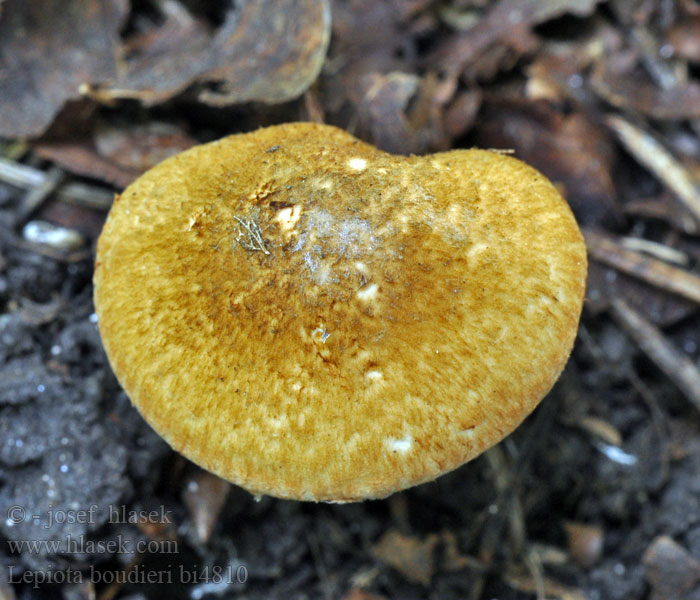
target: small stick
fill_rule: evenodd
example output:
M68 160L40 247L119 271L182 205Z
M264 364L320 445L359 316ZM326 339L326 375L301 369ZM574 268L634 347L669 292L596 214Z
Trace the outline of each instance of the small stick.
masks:
M616 133L622 143L628 150L641 164L645 166L675 193L699 222L700 220L700 190L697 182L683 165L659 142L650 134L618 116L609 116L606 120L608 124ZM693 227L693 231L686 231L686 233L696 233L697 227Z
M19 225L25 222L49 197L61 183L65 175L63 171L56 167L52 167L48 172L43 182L38 186L28 191L18 209L15 224Z
M676 349L661 332L658 328L633 309L621 298L614 298L611 303L612 314L616 320L641 349L676 385L698 410L700 410L700 372L691 360L684 354Z
M115 193L103 188L78 182L72 182L59 186L56 192L59 200L74 204L102 210L109 210ZM44 184L47 174L37 168L0 157L0 180L22 189L30 190Z
M642 254L636 251L624 247L614 240L603 234L590 230L585 230L584 235L589 255L595 260L610 266L662 289L670 291L694 302L700 303L700 277L686 270L670 265L663 261Z

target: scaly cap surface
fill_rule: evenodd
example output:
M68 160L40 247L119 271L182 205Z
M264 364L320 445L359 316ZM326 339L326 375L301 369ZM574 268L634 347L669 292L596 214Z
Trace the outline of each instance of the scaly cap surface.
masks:
M139 178L115 201L99 241L95 277L95 303L105 348L117 377L144 418L176 449L199 465L255 493L302 500L347 501L381 497L434 478L470 460L511 432L549 391L564 366L574 342L584 294L586 259L584 242L567 204L544 176L515 158L483 150L458 150L422 157L388 155L331 126L296 122L229 137L171 157Z

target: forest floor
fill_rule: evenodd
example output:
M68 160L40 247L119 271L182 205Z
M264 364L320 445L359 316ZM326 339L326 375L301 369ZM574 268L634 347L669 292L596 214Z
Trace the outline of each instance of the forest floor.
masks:
M392 600L419 599L700 600L700 5L692 0L661 1L532 0L264 0L242 3L190 0L6 0L0 3L0 574L0 599L202 598ZM550 177L568 200L584 232L590 259L588 291L576 346L559 382L532 415L505 441L451 474L383 500L343 505L313 504L254 497L195 466L170 450L134 410L110 369L99 338L91 295L95 244L115 192L160 160L191 145L265 125L300 120L332 123L387 151L406 154L476 146L509 150Z

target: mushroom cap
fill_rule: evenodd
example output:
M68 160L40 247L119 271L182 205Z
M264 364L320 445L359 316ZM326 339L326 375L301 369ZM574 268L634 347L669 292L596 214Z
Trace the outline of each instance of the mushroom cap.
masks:
M572 349L583 301L587 264L583 239L568 205L545 176L516 159L488 150L455 150L422 157L389 155L334 127L307 123L292 123L232 136L191 149L162 162L135 181L115 201L98 242L94 299L104 346L117 378L145 419L176 450L204 468L254 493L301 500L345 502L378 497L433 479L471 459L509 434L535 407L556 381Z

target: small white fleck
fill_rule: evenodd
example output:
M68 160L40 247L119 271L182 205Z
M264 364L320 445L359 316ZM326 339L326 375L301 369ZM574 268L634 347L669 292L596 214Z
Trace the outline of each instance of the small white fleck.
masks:
M60 345L53 345L50 350L51 354L54 356L60 355L62 351L62 349Z
M569 77L568 82L569 86L574 89L581 88L584 82L583 77L579 74L574 74Z
M375 381L383 379L383 374L381 371L373 370L369 370L365 375L366 378L371 381Z
M357 292L356 295L357 298L362 301L369 301L373 300L376 296L379 289L377 283L373 283L366 286Z
M96 313L92 313L89 318L89 321L92 323L97 323L98 321L98 317Z
M70 467L66 464L62 464L60 467L60 471L63 473L64 473L68 472L69 468Z
M628 453L618 447L600 441L596 441L595 444L596 448L608 458L612 461L625 466L634 466L638 461L636 456Z
M613 568L613 570L616 575L621 576L625 574L626 570L625 566L621 563L616 563Z
M412 440L410 436L406 436L405 438L401 439L393 439L388 442L390 449L395 452L406 453L411 449L412 444Z
M296 204L292 206L284 208L279 210L275 218L275 220L279 223L280 227L283 231L290 231L297 225L302 213L302 208L300 204Z
M354 170L361 171L365 169L367 165L367 160L362 158L356 157L350 159L347 164L350 168Z
M363 262L357 261L355 263L355 268L362 273L367 273L367 269L366 265Z
M44 385L42 384L37 385L37 389L36 387L38 393L43 393L45 390L46 389Z
M22 447L24 442L20 439L16 439L14 443L15 447L21 448Z
M187 486L187 491L191 493L195 493L199 491L199 484L195 481L190 481Z
M659 55L663 58L667 59L672 57L674 54L674 49L672 45L670 44L663 44L659 49Z

